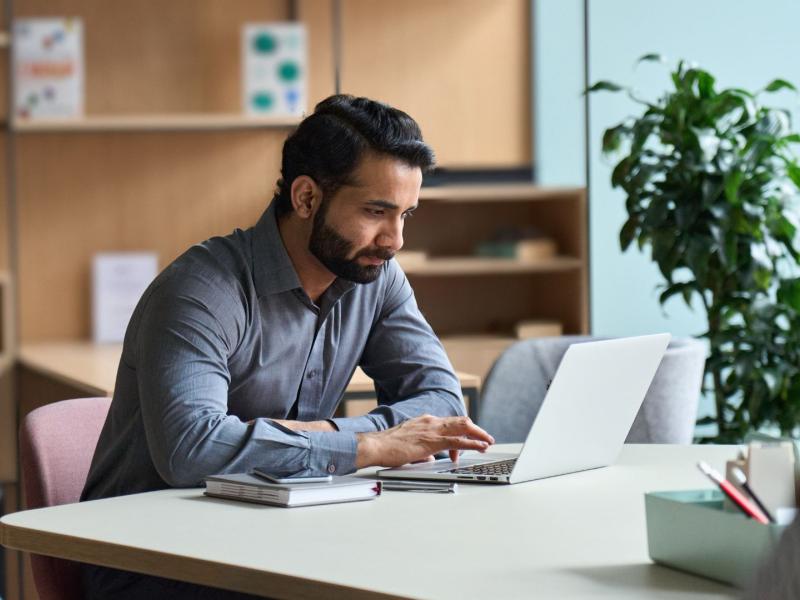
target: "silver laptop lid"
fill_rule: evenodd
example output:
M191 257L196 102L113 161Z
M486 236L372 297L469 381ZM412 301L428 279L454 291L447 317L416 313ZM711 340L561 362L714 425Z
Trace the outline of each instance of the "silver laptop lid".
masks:
M552 476L609 465L616 459L638 412L670 340L669 333L572 344L564 355L510 477L512 483Z

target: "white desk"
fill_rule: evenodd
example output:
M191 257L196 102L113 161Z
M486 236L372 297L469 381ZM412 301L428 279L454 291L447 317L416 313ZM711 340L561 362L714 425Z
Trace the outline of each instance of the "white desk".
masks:
M694 465L700 457L720 469L735 450L729 446L626 446L618 464L610 468L511 486L462 485L458 495L388 492L373 502L286 509L204 498L200 489L170 490L16 513L1 518L0 542L9 547L283 598L591 598L735 598L737 590L650 563L647 553L643 492L709 487Z

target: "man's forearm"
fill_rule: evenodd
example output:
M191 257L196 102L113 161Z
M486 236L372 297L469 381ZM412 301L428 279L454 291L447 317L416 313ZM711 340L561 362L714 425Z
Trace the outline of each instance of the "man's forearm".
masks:
M304 422L305 421L290 420L272 419L272 421L294 431L313 431L328 432L337 431L336 427L331 423L325 420Z

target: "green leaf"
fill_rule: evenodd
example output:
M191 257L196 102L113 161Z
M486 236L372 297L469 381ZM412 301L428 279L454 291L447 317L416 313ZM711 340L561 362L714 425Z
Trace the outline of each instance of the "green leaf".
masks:
M781 286L779 288L777 297L779 301L789 306L799 313L800 313L800 279L789 279L781 282Z
M744 178L744 174L739 170L733 172L726 178L724 190L725 190L725 195L729 203L736 205L741 204L741 200L738 195L739 189Z
M620 240L620 246L622 251L626 251L635 237L636 232L639 225L638 219L631 217L626 222L621 229L619 238Z
M619 92L627 88L606 80L602 80L597 82L589 88L585 90L584 94L586 94L601 91Z
M612 172L611 183L613 187L618 187L622 185L626 179L630 171L631 166L633 162L633 158L629 156L620 161Z
M784 136L781 140L787 143L800 143L800 134L792 134Z
M602 152L606 154L612 153L618 150L621 144L622 139L624 135L628 130L627 126L621 124L608 129L604 133L602 143Z
M765 92L769 92L771 93L783 89L788 89L796 92L797 88L791 83L785 80L781 79L773 79L764 89Z
M792 182L800 189L800 167L794 162L788 159L786 162L787 173Z
M661 54L657 53L649 53L641 56L637 59L636 63L638 64L644 62L657 62L662 63L666 62L664 58Z
M714 89L715 78L705 71L699 69L697 81L698 85L698 90L700 98L707 99L715 96Z

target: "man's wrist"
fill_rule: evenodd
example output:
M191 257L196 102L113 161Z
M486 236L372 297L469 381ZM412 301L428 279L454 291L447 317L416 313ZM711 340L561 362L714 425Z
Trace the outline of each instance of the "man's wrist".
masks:
M356 433L357 448L356 457L356 467L359 469L378 464L377 457L378 451L376 447L378 441L374 433Z

